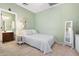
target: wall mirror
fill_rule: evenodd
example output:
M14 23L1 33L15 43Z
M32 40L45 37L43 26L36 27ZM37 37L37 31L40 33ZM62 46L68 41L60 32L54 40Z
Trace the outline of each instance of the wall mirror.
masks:
M74 40L73 33L73 22L71 21L65 21L65 31L64 42L65 44L71 46L73 49L73 43L74 45L73 40Z
M16 15L14 13L5 11L3 10L1 10L1 25L2 31L7 32L12 31L10 32L15 32L16 30L16 21L15 23Z

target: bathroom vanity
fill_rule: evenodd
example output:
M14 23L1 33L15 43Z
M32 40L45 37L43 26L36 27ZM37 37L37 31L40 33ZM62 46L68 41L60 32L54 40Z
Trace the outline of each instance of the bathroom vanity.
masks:
M3 43L15 40L14 37L14 33L12 32L6 32L2 33L2 41Z

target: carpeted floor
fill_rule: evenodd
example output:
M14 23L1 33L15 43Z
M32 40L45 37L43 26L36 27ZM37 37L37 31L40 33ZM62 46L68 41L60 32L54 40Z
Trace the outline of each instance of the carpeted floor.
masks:
M52 48L52 52L47 54L43 54L41 51L26 44L20 45L19 45L15 43L17 42L13 41L11 42L10 42L2 44L0 42L0 56L78 56L79 55L75 50L70 48L71 47L61 45L56 43L54 45Z

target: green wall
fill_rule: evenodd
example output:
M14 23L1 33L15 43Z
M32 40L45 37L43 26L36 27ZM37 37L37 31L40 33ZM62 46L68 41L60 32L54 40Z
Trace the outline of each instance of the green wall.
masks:
M33 19L34 21L35 16L33 12L32 14L32 12L25 9L19 6L14 3L0 3L0 8L8 10L8 8L11 8L12 11L16 13L17 13L17 20L22 20L20 21L25 20L27 21L27 25L26 23L27 27L25 28L33 28L34 24Z
M74 28L74 32L77 32L78 34L79 30L79 4L61 4L59 5L58 5L47 10L40 12L36 14L35 23L36 24L35 27L38 31L44 33L51 34L55 36L56 36L58 42L63 42L64 38L64 29L65 25L64 27L65 20L72 20L74 25L73 24Z
M0 3L0 8L2 8L8 10L8 8L11 8L13 12L17 13L17 17L18 15L17 20L22 20L20 21L24 20L22 21L27 20L27 25L26 23L27 26L25 27L30 28L34 28L38 30L38 31L42 33L51 34L55 36L56 36L58 42L63 42L64 38L64 24L65 20L72 20L74 24L74 32L79 33L79 4L75 3L77 4L61 4L56 6L49 9L35 14L17 5L13 3Z

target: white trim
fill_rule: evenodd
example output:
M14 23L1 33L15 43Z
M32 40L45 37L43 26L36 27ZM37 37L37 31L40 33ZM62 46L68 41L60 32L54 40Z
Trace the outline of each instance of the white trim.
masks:
M64 42L62 42L56 41L57 45L58 44L64 45Z

